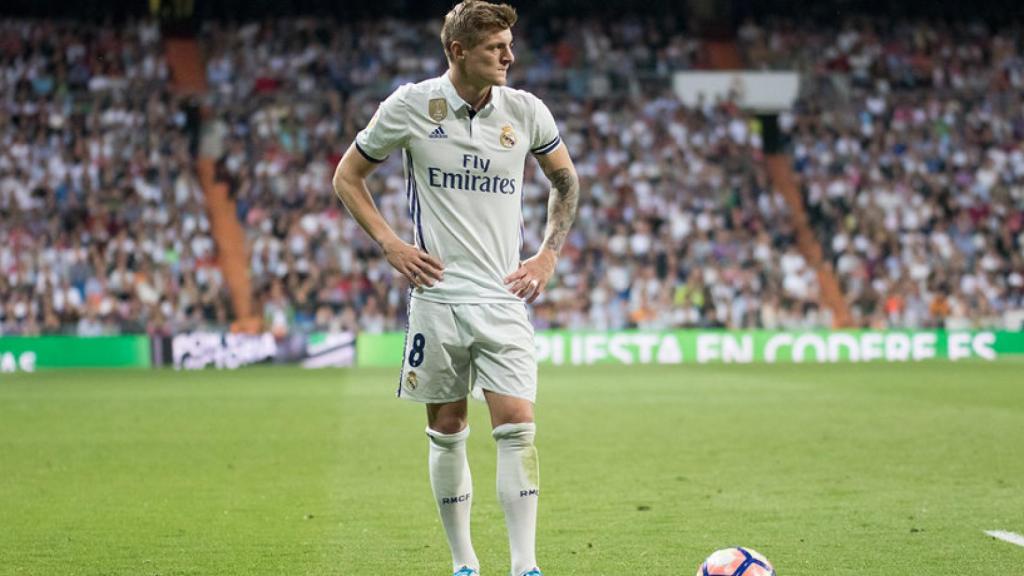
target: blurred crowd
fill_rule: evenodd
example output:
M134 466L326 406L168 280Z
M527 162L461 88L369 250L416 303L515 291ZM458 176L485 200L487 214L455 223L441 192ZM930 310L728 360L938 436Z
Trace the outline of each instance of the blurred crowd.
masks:
M442 74L446 67L438 36L440 21L335 22L318 19L285 19L233 25L206 23L201 32L209 89L201 103L172 93L158 25L145 20L114 27L52 21L0 20L0 334L166 334L203 327L224 328L233 320L194 165L200 134L199 107L211 111L202 126L203 152L217 158L218 178L227 182L247 237L256 310L273 333L403 330L409 289L337 200L330 185L335 164L381 100L399 85ZM743 56L752 67L796 69L803 74L803 92L795 110L780 117L810 218L858 327L999 327L1024 314L1024 115L1020 97L1024 76L1020 34L963 26L854 20L836 29L782 21L743 25L738 33ZM599 329L701 327L794 329L832 326L831 312L821 305L816 272L798 252L787 204L770 186L763 167L761 123L726 100L691 108L682 105L670 90L672 73L700 66L701 44L668 19L520 21L510 85L538 94L552 110L581 177L580 213L548 290L532 309L537 328ZM400 159L394 154L367 182L382 213L402 237L411 238ZM524 181L525 257L539 248L545 223L548 183L530 159Z
M168 74L158 25L142 20L117 28L52 21L1 20L0 29L0 335L73 334L86 336L146 331L159 333L227 322L226 300L204 209L203 196L195 177L188 130L197 126L184 103L167 92Z
M1018 327L1024 318L1024 146L1024 59L1022 30L992 30L980 24L889 23L853 20L836 30L777 21L763 28L748 23L741 31L746 55L756 66L792 68L802 72L809 88L793 116L787 119L796 171L800 177L807 206L858 325L877 327Z

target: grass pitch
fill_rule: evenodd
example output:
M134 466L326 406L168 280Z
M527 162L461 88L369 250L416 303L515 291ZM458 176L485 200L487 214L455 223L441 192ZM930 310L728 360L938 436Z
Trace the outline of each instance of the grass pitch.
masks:
M547 575L690 575L713 549L741 543L767 554L782 576L943 574L972 576L1024 574L1024 548L989 538L981 531L995 529L1024 533L1024 363L932 363L910 365L626 367L542 369L538 418L542 487L539 557ZM75 371L0 376L0 575L448 575L449 553L429 494L423 408L392 397L397 371L254 368L235 372ZM483 404L472 403L470 457L475 481L474 538L486 576L507 575L507 547L501 511L494 496L494 449Z

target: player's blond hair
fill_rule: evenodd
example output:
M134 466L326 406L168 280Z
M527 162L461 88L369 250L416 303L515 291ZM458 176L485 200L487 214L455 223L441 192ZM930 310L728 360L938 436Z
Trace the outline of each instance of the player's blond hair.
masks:
M492 33L512 28L517 20L517 14L514 8L507 4L496 4L482 0L464 0L452 8L445 17L441 32L441 40L448 60L452 62L451 44L457 41L466 49L472 48L479 44L484 37Z

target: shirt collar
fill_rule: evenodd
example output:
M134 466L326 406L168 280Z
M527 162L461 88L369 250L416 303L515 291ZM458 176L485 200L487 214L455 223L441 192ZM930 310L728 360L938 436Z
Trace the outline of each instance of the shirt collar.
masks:
M451 110L458 111L464 108L468 110L470 105L463 100L456 90L450 79L448 71L441 76L441 85L443 94ZM480 110L476 110L478 114L488 111L491 108L499 108L501 104L501 98L502 92L498 86L492 86L491 91L491 97L487 104Z

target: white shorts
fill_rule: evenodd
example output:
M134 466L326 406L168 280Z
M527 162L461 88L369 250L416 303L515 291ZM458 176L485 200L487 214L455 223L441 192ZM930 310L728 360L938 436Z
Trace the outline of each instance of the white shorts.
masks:
M536 401L537 369L533 328L529 320L525 303L479 304L447 304L412 298L409 307L409 320L398 396L423 403L449 403L465 398L474 386L497 393Z

